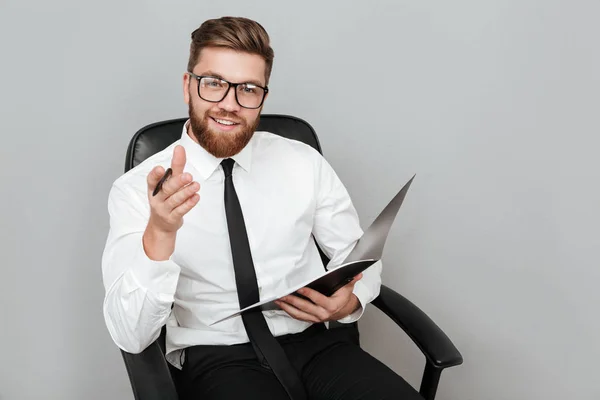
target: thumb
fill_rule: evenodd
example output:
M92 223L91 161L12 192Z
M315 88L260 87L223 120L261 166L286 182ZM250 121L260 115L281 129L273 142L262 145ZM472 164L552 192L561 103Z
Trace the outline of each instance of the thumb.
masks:
M354 285L363 277L363 273L361 272L352 279L347 285L349 287L353 289Z
M331 296L332 297L345 297L347 292L353 292L355 284L361 279L363 275L362 272L361 272L349 281Z
M185 150L182 145L177 145L174 150L172 159L171 164L171 168L173 172L173 176L177 176L183 173L186 162L186 154Z
M157 166L152 169L148 175L147 178L148 189L150 192L153 191L156 186L160 180L163 176L165 172L164 168L161 166Z

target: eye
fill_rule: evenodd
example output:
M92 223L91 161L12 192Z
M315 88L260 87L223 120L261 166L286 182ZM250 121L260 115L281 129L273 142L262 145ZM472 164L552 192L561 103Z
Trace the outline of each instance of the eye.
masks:
M226 86L226 83L220 80L221 79L211 78L204 78L202 83L204 87L213 88L222 88Z
M245 85L241 85L241 91L245 94L255 94L260 90L256 85L250 84L243 84Z

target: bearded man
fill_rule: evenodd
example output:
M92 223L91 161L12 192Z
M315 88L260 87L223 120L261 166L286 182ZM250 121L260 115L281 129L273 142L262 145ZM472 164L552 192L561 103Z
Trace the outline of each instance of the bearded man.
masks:
M379 262L329 297L307 288L277 300L278 310L252 312L212 325L215 321L240 309L240 305L280 293L284 288L320 274L324 270L315 240L335 266L344 260L363 233L356 210L344 185L324 158L308 145L257 129L262 108L269 94L268 88L274 57L268 34L259 23L245 18L226 17L207 21L192 33L189 60L183 79L183 97L189 108L189 117L177 142L136 166L115 181L109 195L110 229L101 264L106 292L103 310L107 327L115 344L126 352L139 353L155 341L166 324L166 359L182 371L190 386L190 399L367 399L420 399L417 393L400 377L361 348L349 329L328 329L325 322L353 323L361 317L367 305L379 294L381 266Z

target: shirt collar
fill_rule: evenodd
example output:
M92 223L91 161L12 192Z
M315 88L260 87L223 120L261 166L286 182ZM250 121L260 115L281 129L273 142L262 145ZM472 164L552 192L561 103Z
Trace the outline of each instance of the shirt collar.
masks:
M200 145L192 139L188 133L189 119L184 125L182 129L181 144L186 149L186 160L194 166L198 171L203 179L205 180L209 178L219 166L223 158L218 158L209 153ZM253 137L245 147L237 154L231 157L237 164L247 172L250 172L252 157Z

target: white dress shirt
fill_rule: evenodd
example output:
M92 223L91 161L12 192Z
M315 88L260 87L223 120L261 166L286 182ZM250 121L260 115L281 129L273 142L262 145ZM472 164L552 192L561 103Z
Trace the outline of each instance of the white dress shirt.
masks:
M166 348L168 362L180 368L181 348L199 344L228 345L249 342L240 316L209 326L213 322L240 309L238 300L224 206L224 174L219 159L208 153L188 136L186 122L180 139L168 148L152 156L117 179L111 188L108 200L110 228L102 260L103 279L106 291L103 309L106 324L112 338L118 347L130 353L140 353L159 336L161 327L167 325ZM267 132L257 131L243 150L234 157L233 179L243 212L257 277L261 300L284 292L287 287L297 285L322 273L324 268L312 236L330 259L330 266L339 265L351 250L363 233L357 213L346 189L332 168L318 152L308 145ZM177 234L175 249L169 260L157 261L150 260L143 249L142 238L150 213L147 190L147 175L155 165L170 166L174 145L185 147L187 160L184 170L200 183L200 201L184 218L184 222ZM339 322L349 323L359 319L365 308L379 293L381 281L381 262L364 271L362 280L356 283L354 293L362 304L358 310ZM270 330L276 336L304 331L311 323L296 320L281 310L263 312Z

